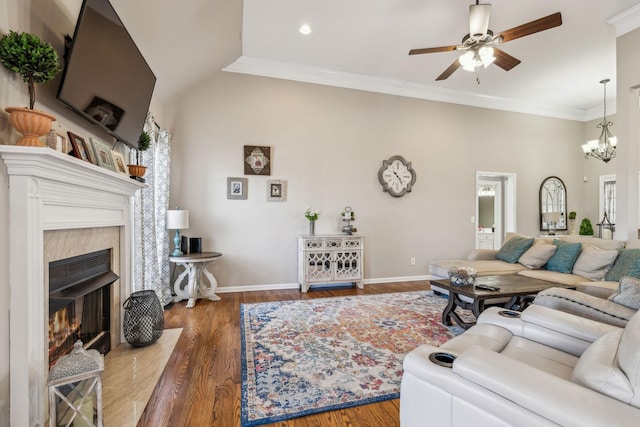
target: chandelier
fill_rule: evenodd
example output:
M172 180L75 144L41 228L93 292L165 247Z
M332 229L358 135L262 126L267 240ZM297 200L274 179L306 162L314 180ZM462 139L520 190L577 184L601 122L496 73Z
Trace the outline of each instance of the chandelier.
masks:
M591 140L581 146L586 158L593 157L601 160L606 163L608 162L616 156L616 152L617 138L613 136L609 130L609 126L614 124L606 119L606 85L610 80L606 79L599 82L603 84L604 92L604 107L603 120L596 126L601 129L601 133L599 139L595 140Z

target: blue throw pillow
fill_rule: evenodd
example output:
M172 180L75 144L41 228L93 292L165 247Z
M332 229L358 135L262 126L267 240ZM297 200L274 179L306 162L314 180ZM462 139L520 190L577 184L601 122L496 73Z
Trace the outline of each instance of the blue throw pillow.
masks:
M546 265L547 270L570 274L576 261L582 250L582 243L568 243L556 239L552 243L557 246L557 250L549 260Z
M630 276L640 278L640 249L621 249L613 265L606 275L604 280L611 281L618 281L625 276Z
M534 238L514 237L506 242L500 249L496 255L496 259L504 261L510 263L516 263L521 256L530 248L534 241Z

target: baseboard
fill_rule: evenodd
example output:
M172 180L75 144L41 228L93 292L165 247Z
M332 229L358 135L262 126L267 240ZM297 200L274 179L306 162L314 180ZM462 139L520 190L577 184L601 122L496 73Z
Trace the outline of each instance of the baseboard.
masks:
M286 283L282 284L251 285L241 286L229 286L219 287L216 289L216 293L249 292L254 291L284 290L289 289L299 289L300 285L297 283ZM406 282L427 280L432 276L428 275L395 277L382 278L366 279L362 282L366 285L382 284L400 282ZM334 284L319 284L314 287L333 286L331 287L337 286Z

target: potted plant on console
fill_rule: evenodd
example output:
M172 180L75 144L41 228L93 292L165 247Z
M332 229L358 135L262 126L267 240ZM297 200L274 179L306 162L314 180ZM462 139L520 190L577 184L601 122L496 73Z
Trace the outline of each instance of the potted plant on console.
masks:
M581 222L579 233L582 236L593 236L594 232L591 222L588 218L583 218Z
M20 75L28 87L30 101L29 108L9 107L5 110L10 113L10 120L13 127L24 136L17 141L16 145L27 146L46 146L38 138L45 135L51 130L51 123L56 120L54 116L34 109L36 94L35 83L45 83L51 80L59 73L57 52L49 43L42 41L38 36L31 34L11 31L0 39L0 62L10 70Z
M131 177L143 182L145 181L142 178L146 172L146 167L140 164L141 162L141 153L145 151L150 147L150 143L151 139L149 134L145 131L143 131L139 138L138 145L136 152L136 165L131 165L133 164L128 165L129 173Z

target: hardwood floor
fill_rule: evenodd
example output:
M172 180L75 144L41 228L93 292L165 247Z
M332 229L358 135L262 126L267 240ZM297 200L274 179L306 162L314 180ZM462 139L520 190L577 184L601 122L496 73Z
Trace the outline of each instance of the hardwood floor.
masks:
M430 289L427 281L387 284L367 285L361 290L354 288L330 289L312 288L306 295L297 290L286 290L220 294L222 301L218 302L199 300L193 309L185 309L185 302L176 303L165 312L165 328L183 328L183 332L137 426L239 426L241 390L240 304L271 301L307 299L340 296L420 290ZM399 427L399 399L307 416L270 425L282 427L333 426L339 427L370 426Z

